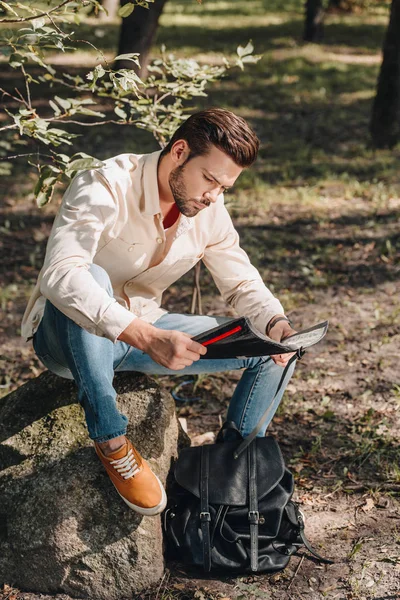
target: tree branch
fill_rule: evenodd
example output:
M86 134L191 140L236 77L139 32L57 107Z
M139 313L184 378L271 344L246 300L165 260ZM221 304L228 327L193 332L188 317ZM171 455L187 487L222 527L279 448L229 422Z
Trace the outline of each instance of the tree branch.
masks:
M0 128L0 132L8 129L14 129L18 127L17 124L11 124L13 125L8 125Z
M34 20L43 16L47 16L51 13L55 12L63 6L73 1L71 0L64 0L63 2L54 8L49 11L37 14L37 15L29 17L21 17L17 19L0 19L0 23L10 23L23 22L27 21Z

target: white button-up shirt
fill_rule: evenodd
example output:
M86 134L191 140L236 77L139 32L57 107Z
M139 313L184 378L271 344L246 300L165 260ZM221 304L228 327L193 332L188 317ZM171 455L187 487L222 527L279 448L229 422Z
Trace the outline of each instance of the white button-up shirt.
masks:
M103 168L83 172L74 178L64 196L49 237L44 264L22 320L22 337L30 339L38 327L43 314L46 297L62 312L90 333L106 337L115 342L122 331L137 317L152 323L167 312L160 307L163 292L201 259L206 265L223 297L241 316L247 316L257 330L263 333L269 320L275 315L284 313L280 303L264 284L256 268L252 266L247 255L239 244L239 236L224 205L223 195L218 196L217 201L191 218L181 215L175 225L164 231L160 206L157 178L158 152L143 155L123 154L107 160ZM93 278L88 270L91 263L102 266L109 275L113 289L112 297Z

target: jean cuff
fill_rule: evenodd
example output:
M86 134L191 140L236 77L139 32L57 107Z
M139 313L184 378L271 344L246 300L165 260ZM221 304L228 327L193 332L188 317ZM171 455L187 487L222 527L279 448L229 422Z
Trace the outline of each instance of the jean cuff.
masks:
M104 436L99 437L94 439L95 438L91 438L94 442L98 443L102 443L123 435L126 435L126 429L125 429L118 432Z

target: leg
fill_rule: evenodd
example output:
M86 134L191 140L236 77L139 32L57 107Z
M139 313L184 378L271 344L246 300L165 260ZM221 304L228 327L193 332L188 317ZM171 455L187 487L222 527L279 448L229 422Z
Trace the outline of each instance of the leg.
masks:
M116 403L116 393L112 384L114 373L114 363L118 364L129 349L128 345L121 342L114 344L108 339L89 333L75 323L47 301L44 315L34 339L35 350L41 360L50 370L63 377L74 378L78 388L78 398L84 409L90 438L98 442L103 442L126 434L127 418L118 411ZM98 283L112 295L111 282L106 272L96 265L91 265L90 271Z
M112 384L115 369L128 352L130 346L121 342L114 344L109 340L87 332L62 313L47 300L43 319L34 337L34 347L39 357L48 368L60 376L75 379L78 387L78 397L84 409L90 437L95 441L95 450L118 492L129 507L144 515L156 515L164 510L166 503L166 495L162 484L130 441L125 436L128 419L118 411L116 403L116 393ZM107 274L102 268L91 264L90 272L98 283L112 295L113 291Z
M156 363L147 355L135 348L131 348L116 370L121 371L136 371L149 374L168 375L187 375L203 373L222 372L231 370L244 369L242 377L237 386L230 403L227 415L227 419L235 422L244 437L248 435L255 426L267 407L271 405L271 410L265 424L259 435L263 436L279 405L286 387L294 371L294 364L290 367L278 394L276 392L283 373L283 368L275 364L270 357L258 357L243 359L223 359L213 360L201 359L189 367L179 371L172 371ZM194 335L227 321L228 317L216 317L174 314L170 313L160 318L154 325L159 328L166 329L179 330Z

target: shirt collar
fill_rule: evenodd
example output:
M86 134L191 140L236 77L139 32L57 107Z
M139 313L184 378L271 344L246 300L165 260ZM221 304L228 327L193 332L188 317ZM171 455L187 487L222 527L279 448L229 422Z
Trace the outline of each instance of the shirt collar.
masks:
M161 213L159 198L158 181L157 167L162 150L145 155L144 157L143 176L144 204L143 214L149 216L153 216ZM194 226L193 219L185 216L181 214L180 217L177 230L175 234L174 239L187 232Z
M143 176L144 206L143 213L148 216L152 216L161 213L160 206L158 185L157 168L159 159L162 151L160 150L149 154L144 157Z

